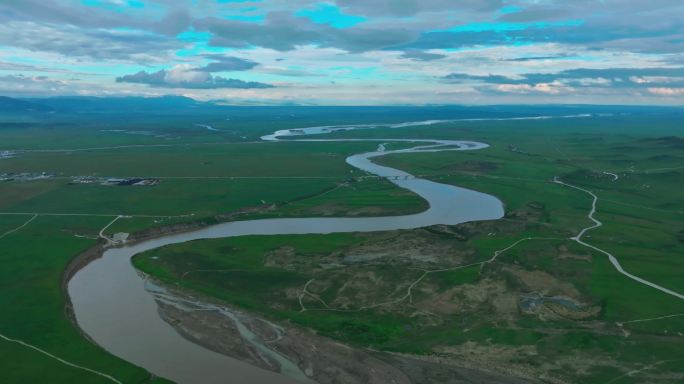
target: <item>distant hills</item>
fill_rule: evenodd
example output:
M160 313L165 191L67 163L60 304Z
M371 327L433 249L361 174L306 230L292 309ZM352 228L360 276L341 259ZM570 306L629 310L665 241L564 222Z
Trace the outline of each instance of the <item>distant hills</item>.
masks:
M189 98L177 96L168 96L151 98L139 97L111 97L107 98L93 97L67 97L33 98L20 99L0 96L0 112L6 114L32 114L77 113L81 114L102 113L118 113L123 112L134 113L181 109L203 107L214 107L214 103L203 103Z
M99 97L71 96L40 98L16 98L0 96L0 114L7 116L29 116L38 118L52 116L78 115L82 117L118 114L131 115L176 115L201 112L221 114L228 113L233 117L252 115L257 110L259 115L272 115L276 118L287 116L307 117L336 116L344 117L348 122L350 115L365 119L412 121L426 119L477 118L568 115L587 114L594 116L606 116L659 113L666 112L681 115L684 109L675 107L576 105L490 105L474 106L452 105L402 106L308 106L286 105L238 106L226 105L224 101L210 101L204 102L181 96L143 97Z
M0 96L0 112L5 113L42 113L51 112L54 110L50 106L25 100L11 98L9 97Z

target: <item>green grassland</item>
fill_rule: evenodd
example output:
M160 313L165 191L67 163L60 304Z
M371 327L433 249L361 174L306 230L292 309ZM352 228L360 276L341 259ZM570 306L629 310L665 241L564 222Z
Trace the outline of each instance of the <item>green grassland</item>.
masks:
M356 175L343 159L350 154L373 149L376 144L352 143L347 145L290 143L236 144L232 134L208 134L192 125L197 116L179 122L117 119L105 123L81 118L63 122L34 121L29 124L0 124L1 149L45 149L49 151L24 152L13 158L0 160L0 173L41 172L55 173L56 177L41 180L0 182L0 255L3 265L0 283L0 303L3 307L0 334L29 344L68 362L111 375L124 383L158 382L143 370L111 356L85 339L65 315L65 296L61 286L64 269L75 256L98 243L97 232L118 215L130 215L111 226L107 233L144 231L150 228L192 222L213 222L251 216L316 216L323 206L330 215L365 214L364 208L375 208L370 214L400 214L420 211L426 207L423 200L382 180L349 181ZM110 381L93 373L72 367L18 343L0 340L0 356L7 366L0 382L15 383L36 382L81 383ZM152 187L130 187L69 184L71 176L161 177L160 183ZM182 136L181 142L168 146L167 140L152 137L99 131L123 126L130 129L147 129ZM269 207L266 211L234 215L244 208ZM78 150L78 149L125 146L117 149ZM35 212L41 214L23 228ZM253 123L245 123L243 129L253 129ZM154 145L143 147L127 147L132 145Z
M353 137L429 137L474 139L491 143L491 147L482 151L391 155L380 158L378 162L441 182L464 186L498 196L506 205L506 218L495 222L460 225L438 235L423 230L395 233L251 237L193 242L152 251L134 258L135 266L161 279L282 321L288 321L353 345L397 352L436 355L457 359L472 359L492 366L573 383L599 383L678 382L684 373L681 357L684 353L684 316L635 322L684 312L683 301L620 275L605 257L568 239L592 224L587 217L592 200L589 194L553 183L554 177L589 190L599 197L597 215L605 226L588 233L584 240L615 255L627 271L676 291L684 292L683 194L677 192L684 183L684 157L679 121L615 117L593 119L482 123L452 123L421 128L355 131ZM445 242L447 249L434 249L435 255L454 254L453 260L411 260L387 243L388 236L398 242L410 235L424 238L424 245ZM572 297L584 309L571 312L546 304L540 312L527 313L518 307L519 298L531 292ZM553 238L523 242L502 254L495 262L468 268L429 274L415 289L412 299L394 303L421 274L417 269L441 269L488 260L496 252L523 238ZM306 311L302 312L295 293L313 278L309 291L336 311L330 311L316 299L305 299ZM381 250L391 253L392 257L360 263L350 262L348 257ZM617 181L603 171L619 174Z
M108 176L174 177L216 177L220 176L241 177L272 177L283 176L330 177L348 177L351 168L343 162L347 155L373 149L377 146L370 143L294 143L270 143L176 144L166 147L138 147L87 151L37 152L4 160L0 167L0 172L11 169L21 169L27 172L49 172L67 176L91 175ZM267 158L255 155L268 154Z
M603 256L564 239L522 243L489 265L428 275L415 293L416 306L397 305L357 311L354 303L372 304L399 297L406 285L420 275L413 267L433 268L480 262L525 236L569 238L591 223L586 217L591 201L589 195L549 182L555 176L593 191L600 197L597 216L605 224L584 240L615 254L629 271L674 290L684 292L680 271L684 271L683 198L684 158L681 145L681 116L639 115L513 122L460 122L421 127L340 132L330 136L466 139L490 142L488 150L387 156L378 161L431 179L483 191L499 197L507 205L505 220L450 228L447 234L421 230L404 233L422 244L441 245L436 254L449 250L459 257L429 261L401 258L395 263L381 259L368 265L354 263L326 275L316 265L338 261L330 254L372 246L383 247L395 234L252 237L196 242L158 250L134 259L138 267L168 282L172 282L281 321L289 321L351 344L393 351L461 358L462 347L480 345L484 355L495 355L497 346L518 352L516 361L496 361L492 364L543 365L545 372L577 382L601 383L656 362L658 372L682 374L681 361L669 361L683 355L684 317L623 324L622 329L614 323L684 313L683 302L622 277ZM19 227L35 214L86 214L82 216L41 215L24 227L0 239L0 305L0 333L42 349L72 363L108 374L127 384L159 381L144 371L114 357L87 341L65 316L61 274L74 256L98 243L97 232L118 215L133 215L117 221L107 232L133 232L175 223L263 217L403 214L424 210L425 201L382 180L354 179L362 174L343 163L346 155L374 149L378 143L246 143L274 130L307 126L385 121L390 122L433 118L435 111L391 113L381 110L353 117L334 109L305 112L274 109L264 113L239 109L195 115L82 115L58 119L16 119L0 126L0 150L39 150L0 160L0 172L54 172L58 177L40 181L0 182L0 212L29 215L0 215L0 235ZM518 296L532 289L519 278L524 271L542 271L553 281L549 295L569 283L580 303L601 308L599 313L581 320L500 310L489 301L460 300L461 309L430 316L411 316L417 311L435 311L427 303L440 294L453 291L466 298L471 289L489 289L486 284L504 284L505 291ZM0 359L6 364L1 382L108 382L104 378L66 365L19 344L0 339ZM162 182L150 188L68 184L70 175L160 177ZM282 292L299 288L311 278L327 283L311 287L326 302L350 308L349 312L318 311L314 299L304 303L313 310L301 312L297 300ZM614 382L668 382L647 370ZM234 269L228 274L192 273L181 279L181 275L191 269ZM272 209L234 215L243 209L267 205ZM293 255L280 262L282 247L293 247ZM374 290L364 290L370 277L380 282ZM222 133L196 127L195 123L211 124ZM74 149L127 146L127 148L78 151ZM110 130L149 131L155 134L129 134ZM346 281L355 281L357 286L339 293ZM602 171L620 174L615 182ZM576 355L577 361L559 358Z
M0 333L10 338L17 339L42 349L67 361L109 374L124 382L139 383L156 381L148 373L110 355L94 345L86 341L65 315L65 298L60 287L63 270L74 256L88 247L94 245L97 241L74 237L70 232L88 231L105 225L109 219L86 217L39 217L25 228L0 240L0 261L3 266L0 272L1 289L0 302L4 313L0 320ZM67 366L47 356L15 343L0 340L0 355L6 367L2 381L9 383L42 382L55 382L104 383L110 381L88 372ZM7 222L17 220L8 217ZM5 223L4 215L0 220Z

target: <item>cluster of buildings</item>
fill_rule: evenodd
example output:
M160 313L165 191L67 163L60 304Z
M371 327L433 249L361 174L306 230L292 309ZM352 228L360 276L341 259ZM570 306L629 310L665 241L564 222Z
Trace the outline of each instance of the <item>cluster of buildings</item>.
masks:
M152 186L159 183L159 179L149 178L112 178L88 176L76 176L78 177L72 177L70 184L97 184L107 186Z
M32 181L50 178L55 176L55 174L43 172L39 173L32 173L28 172L16 173L10 172L8 173L0 173L0 182L19 181Z
M0 151L0 159L9 158L15 157L16 153L12 151L10 151L2 150L4 151Z

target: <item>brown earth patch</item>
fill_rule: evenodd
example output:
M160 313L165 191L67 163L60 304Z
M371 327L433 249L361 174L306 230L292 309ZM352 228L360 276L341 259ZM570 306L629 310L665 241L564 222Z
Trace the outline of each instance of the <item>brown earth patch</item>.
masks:
M569 297L576 300L580 295L579 291L571 284L560 280L548 273L543 271L530 271L515 267L506 267L502 270L517 278L519 282L531 291L537 292L545 296L561 295Z

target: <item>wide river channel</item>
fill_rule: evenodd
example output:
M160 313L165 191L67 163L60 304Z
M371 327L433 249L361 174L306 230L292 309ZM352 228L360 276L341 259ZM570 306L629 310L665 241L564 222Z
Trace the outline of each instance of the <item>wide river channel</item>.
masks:
M345 130L414 126L434 124L439 121L387 125L317 127L280 131L261 138L276 145L282 139L304 141L378 141L378 151L352 155L346 159L347 163L370 174L387 178L399 187L412 191L426 200L430 208L421 213L401 216L358 218L294 218L241 221L218 224L190 232L165 236L128 246L107 249L101 258L94 260L75 274L68 283L68 291L78 325L93 341L109 352L156 375L180 383L291 383L296 381L290 377L261 369L207 349L183 338L175 329L160 317L154 295L146 289L145 279L132 267L131 258L136 254L163 246L195 240L250 235L315 234L380 231L417 228L439 224L453 225L466 222L499 219L504 213L502 202L493 196L471 190L418 178L400 170L375 164L371 160L376 157L397 153L477 150L487 148L486 144L468 141L417 139L313 139L306 136ZM385 150L384 143L392 142L416 143L411 149Z

